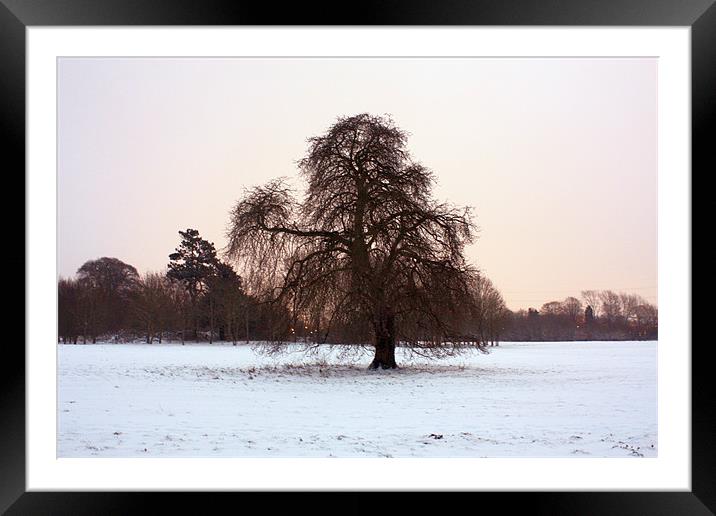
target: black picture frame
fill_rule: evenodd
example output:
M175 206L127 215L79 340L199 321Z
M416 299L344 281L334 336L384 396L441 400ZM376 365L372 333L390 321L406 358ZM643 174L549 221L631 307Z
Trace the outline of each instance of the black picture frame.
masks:
M548 1L452 0L434 2L429 0L373 1L344 5L339 2L288 3L278 6L270 2L166 0L0 0L0 105L6 202L1 202L5 221L15 220L20 210L25 214L25 173L25 31L28 26L214 25L422 25L691 26L692 116L692 193L694 179L714 170L712 137L716 104L716 8L713 0L619 0L604 2L594 0ZM496 501L504 511L519 509L535 514L713 514L716 509L716 470L712 442L716 429L708 340L692 346L692 492L590 492L468 493L480 502ZM160 503L164 512L207 512L208 503L181 493L132 493L26 492L25 431L25 352L16 339L7 339L0 360L0 511L10 514L128 514L148 508L147 501ZM14 246L2 259L7 271L8 288L24 293L24 282L33 271L27 268L24 248L25 227L10 223L5 226L6 241ZM365 493L350 493L341 503L341 512L363 513L375 504L389 506L394 502L364 498ZM212 505L235 495L244 497L240 507L251 507L254 493L205 493L200 497L212 496ZM326 493L303 493L295 503L319 511L332 509L314 498ZM423 506L424 494L412 493L412 501ZM707 310L692 302L693 315ZM25 278L11 271L19 270L24 262ZM692 223L698 222L692 199ZM451 499L450 506L457 507L460 499ZM465 499L469 507L477 502ZM18 301L15 309L26 306ZM11 316L6 321L20 320Z

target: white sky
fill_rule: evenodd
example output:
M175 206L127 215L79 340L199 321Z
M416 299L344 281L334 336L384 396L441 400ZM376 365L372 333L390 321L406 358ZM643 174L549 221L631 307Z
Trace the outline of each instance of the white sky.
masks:
M307 137L322 134L337 118L365 112L392 115L397 125L411 134L407 144L415 159L436 172L436 198L474 207L481 233L468 252L470 259L493 280L511 309L533 307L590 289L608 289L637 293L657 303L657 61L653 59L128 59L64 58L59 61L58 217L59 221L59 274L70 277L86 260L111 255L135 266L139 271L162 270L179 241L177 231L192 227L221 249L229 211L244 189L276 177L297 175L295 162L305 154Z

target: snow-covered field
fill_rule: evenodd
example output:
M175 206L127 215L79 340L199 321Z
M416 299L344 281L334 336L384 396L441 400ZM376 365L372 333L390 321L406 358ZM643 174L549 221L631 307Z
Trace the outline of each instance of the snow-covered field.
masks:
M568 343L504 343L486 355L475 352L439 361L399 358L399 371L366 371L371 355L358 356L355 361L337 356L336 349L326 347L318 357L294 353L273 357L256 354L249 346L217 344L153 344L58 345L58 457L422 457L655 457L657 453L657 342L572 342Z

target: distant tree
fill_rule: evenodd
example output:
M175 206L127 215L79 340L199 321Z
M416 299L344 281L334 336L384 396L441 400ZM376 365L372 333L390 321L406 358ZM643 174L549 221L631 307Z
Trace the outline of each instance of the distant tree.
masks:
M207 279L214 275L216 265L218 261L214 244L201 238L197 230L189 228L185 231L179 231L182 240L174 252L169 255L170 262L168 266L167 277L182 284L189 296L191 312L190 317L192 325L193 338L197 341L199 320L198 307L200 297L205 293Z
M189 325L193 313L191 300L185 286L181 283L170 280L167 287L170 300L171 300L171 307L169 315L169 327L172 328L174 334L178 335L183 346L186 339L186 330Z
M599 316L599 308L601 304L601 300L600 291L596 290L586 290L581 292L582 299L584 300L585 305L589 305L592 309L593 316L596 318Z
M544 339L542 328L542 318L540 312L536 309L530 307L527 311L527 328L528 340L535 340L539 341Z
M482 275L474 274L470 290L473 297L470 303L472 309L469 313L469 326L475 330L464 332L468 334L477 333L481 342L492 345L498 344L508 316L507 309L503 297L488 278Z
M139 281L132 304L138 329L145 333L146 342L150 344L156 339L161 343L163 335L170 323L172 299L168 280L163 273L146 273Z
M95 343L99 335L104 331L103 318L103 312L101 295L99 289L87 280L78 280L77 284L79 288L78 321L79 329L83 344L87 343L88 340Z
M116 258L103 257L98 259L85 262L77 271L77 277L81 292L80 299L80 307L84 338L90 338L94 343L99 335L108 332L114 332L125 326L129 312L129 305L132 292L137 286L139 277L135 268Z
M58 335L63 343L72 343L76 344L78 337L81 333L81 309L80 305L81 293L80 286L75 279L71 279L60 278L58 282Z
M647 304L647 302L640 296L636 294L632 294L621 292L619 294L621 314L625 324L635 321L636 317L636 309L638 306Z
M219 340L225 340L227 330L234 344L238 338L240 327L245 325L248 314L246 313L247 301L243 292L241 278L228 263L216 261L213 274L206 279L208 289L207 296L211 305L211 326L214 326L214 318L219 319Z
M95 260L90 260L86 262L78 269L77 274L79 279L88 281L109 296L114 296L118 298L126 297L136 285L139 278L137 271L133 266L127 264L116 258L107 257L103 257Z
M564 314L562 303L557 301L551 301L551 302L544 303L540 309L540 313L543 315L558 316Z
M565 337L568 330L565 323L567 322L562 303L558 301L552 301L544 303L540 309L539 325L541 336L544 340L557 340Z
M577 298L573 297L567 297L562 303L562 311L573 323L577 322L579 317L582 313L582 304Z
M339 119L324 135L309 139L308 153L299 165L308 186L303 202L298 202L281 179L247 191L232 210L228 234L229 256L237 262L252 291L261 301L275 303L289 310L294 321L304 321L319 308L327 324L355 328L352 343L368 344L371 339L375 352L370 368L396 368L395 345L402 344L419 353L439 356L459 349L455 344L456 323L464 313L472 269L463 257L464 246L472 240L474 228L468 208L460 209L436 202L430 194L434 179L430 171L412 159L406 147L407 135L388 118L365 114ZM482 348L482 341L472 343Z
M519 341L526 341L530 339L527 317L527 313L523 308L514 312L509 310L507 311L505 319L505 327L503 331L504 340Z
M655 306L646 302L634 308L634 314L636 322L637 335L641 338L657 338L658 334L658 308Z
M605 290L600 292L601 309L601 313L610 327L613 327L622 321L622 308L620 296L611 290Z
M594 311L591 305L587 305L585 309L585 324L588 326L592 325L594 321L595 317L594 316Z

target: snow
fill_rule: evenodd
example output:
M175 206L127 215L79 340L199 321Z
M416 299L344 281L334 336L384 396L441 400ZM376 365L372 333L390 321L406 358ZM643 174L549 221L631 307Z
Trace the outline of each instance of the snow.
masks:
M58 345L58 457L498 457L656 457L657 451L657 342L566 342L562 343L503 343L486 354L475 352L437 361L398 355L399 370L367 371L372 356L367 352L352 360L339 355L337 347L322 347L317 356L294 352L274 357L257 354L250 346L225 344L126 344Z

